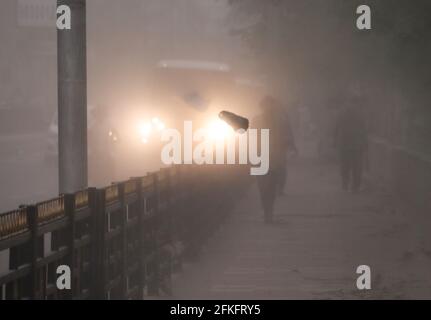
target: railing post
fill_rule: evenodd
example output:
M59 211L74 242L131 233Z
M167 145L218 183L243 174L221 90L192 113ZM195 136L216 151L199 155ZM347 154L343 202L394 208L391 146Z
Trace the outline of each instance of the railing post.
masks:
M37 265L38 251L39 248L38 243L37 228L38 230L37 219L37 207L33 205L27 207L27 219L31 236L30 241L30 263L31 267L30 276L30 285L29 283L30 298L33 300L37 299L38 275Z
M121 251L121 261L122 259L121 268L121 293L122 299L126 299L127 297L128 284L127 283L127 264L128 266L127 259L127 209L125 203L124 183L118 184L119 192L119 198L121 205L121 238L122 244Z
M143 216L145 208L143 208L142 179L136 179L136 189L138 205L138 235L138 251L142 256L139 257L138 274L139 274L138 278L138 282L140 297L142 300L144 297L144 282L145 266L144 262L145 257L143 251L144 251L143 246L143 236L144 232L143 223Z
M64 206L65 214L69 220L69 224L67 228L66 240L66 244L69 252L66 258L66 264L70 267L71 273L71 277L72 283L71 290L67 290L65 295L67 299L73 299L73 297L75 292L75 288L74 284L76 279L74 258L75 254L75 227L76 229L75 220L75 194L68 194L64 196Z
M152 251L154 255L153 268L153 276L150 283L148 285L148 295L159 295L160 283L160 259L159 254L160 256L159 249L159 233L160 229L159 222L159 190L157 174L152 174L154 189L154 214L151 222L152 228Z
M165 194L166 208L164 212L164 218L161 222L165 224L165 232L167 233L165 241L169 245L170 249L166 254L167 256L164 261L164 267L163 271L166 272L162 275L164 276L163 283L164 289L166 294L172 295L172 271L175 251L173 253L172 246L174 243L173 215L173 205L174 201L173 196L173 190L171 172L173 169L173 167L169 167L171 168L164 169L166 174L165 189L166 187Z
M93 299L101 300L106 298L104 290L105 284L105 274L104 259L105 243L104 239L106 226L104 214L104 190L99 190L97 189L93 191L92 211L93 217L93 226L92 230L93 246L92 255L93 253L92 266L92 281Z
M171 218L173 237L174 243L173 244L175 249L174 253L172 269L173 272L180 271L182 268L182 253L181 249L182 233L182 227L181 220L183 209L183 202L181 180L181 170L179 165L176 165L171 168L175 173L174 183L175 189L173 186L171 189L172 195L174 195L174 202L172 206L175 207L175 211L171 213Z

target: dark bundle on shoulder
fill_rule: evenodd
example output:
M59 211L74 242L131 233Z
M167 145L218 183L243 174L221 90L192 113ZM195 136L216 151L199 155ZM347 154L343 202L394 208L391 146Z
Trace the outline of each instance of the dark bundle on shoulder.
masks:
M249 127L249 120L246 118L240 116L228 111L223 111L219 113L219 118L224 121L229 125L236 131L241 130L247 131Z

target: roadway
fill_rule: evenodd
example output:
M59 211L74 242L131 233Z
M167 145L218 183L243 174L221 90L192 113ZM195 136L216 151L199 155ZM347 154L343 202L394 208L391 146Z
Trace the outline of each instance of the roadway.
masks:
M336 165L329 163L322 163L310 156L291 161L286 195L278 199L275 223L270 225L263 224L256 185L252 187L247 197L239 202L230 218L207 244L197 261L186 263L182 271L173 277L173 298L180 299L386 299L431 298L431 266L430 237L426 231L431 225L429 220L401 202L382 186L366 181L363 192L357 195L341 191ZM356 268L360 265L368 265L371 269L371 290L359 291L356 286Z

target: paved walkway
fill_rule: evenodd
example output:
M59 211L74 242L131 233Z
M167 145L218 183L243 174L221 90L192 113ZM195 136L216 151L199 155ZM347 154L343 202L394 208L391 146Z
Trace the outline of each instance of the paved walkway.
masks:
M430 248L426 230L430 230L430 223L413 212L394 205L395 199L383 190L369 184L365 185L366 190L358 195L340 191L336 166L329 164L322 164L312 159L299 159L290 165L287 195L278 199L276 210L276 223L272 225L263 225L256 185L252 187L247 198L242 200L229 220L209 242L198 261L185 265L183 271L173 278L174 299L332 299L385 298L431 298L431 254L424 247ZM356 267L363 264L371 266L372 276L372 290L360 291L356 288Z

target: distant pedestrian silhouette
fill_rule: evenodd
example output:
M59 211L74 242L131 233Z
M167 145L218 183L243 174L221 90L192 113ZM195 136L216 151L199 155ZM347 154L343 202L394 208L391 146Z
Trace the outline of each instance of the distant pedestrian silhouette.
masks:
M345 191L350 190L353 192L357 192L361 189L363 167L364 159L364 155L367 149L367 136L366 127L363 115L360 109L360 105L358 101L351 100L341 112L336 122L335 137L335 144L339 154L340 170L342 181L342 186Z

